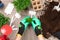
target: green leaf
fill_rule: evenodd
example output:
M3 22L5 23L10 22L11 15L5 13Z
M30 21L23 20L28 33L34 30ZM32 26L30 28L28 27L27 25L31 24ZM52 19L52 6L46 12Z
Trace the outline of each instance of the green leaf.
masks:
M13 0L13 3L17 11L21 11L25 9L30 6L31 3L30 0Z
M26 19L27 22L31 23L32 22L32 18L30 18Z
M37 29L42 30L42 27L40 26L37 27L39 28Z
M5 24L9 22L9 18L4 16L4 15L0 13L0 28Z

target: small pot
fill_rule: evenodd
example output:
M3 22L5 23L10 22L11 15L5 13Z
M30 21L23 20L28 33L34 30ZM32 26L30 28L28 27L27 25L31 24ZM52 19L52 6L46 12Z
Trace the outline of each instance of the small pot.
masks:
M1 32L3 35L7 35L7 36L11 34L12 32L12 27L10 25L6 24L1 27Z
M11 40L5 35L0 35L0 40Z

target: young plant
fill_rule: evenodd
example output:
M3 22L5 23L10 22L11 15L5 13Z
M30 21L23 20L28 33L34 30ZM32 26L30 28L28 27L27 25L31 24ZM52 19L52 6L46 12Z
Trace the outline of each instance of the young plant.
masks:
M0 13L0 28L5 24L9 22L9 18L4 16L4 15Z
M31 23L32 22L32 18L28 18L27 20L26 18L27 22Z
M29 7L31 3L30 4L30 0L14 0L13 3L17 11L21 11Z

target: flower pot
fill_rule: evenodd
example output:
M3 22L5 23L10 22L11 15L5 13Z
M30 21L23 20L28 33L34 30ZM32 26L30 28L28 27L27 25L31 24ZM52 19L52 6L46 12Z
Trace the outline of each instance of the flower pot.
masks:
M3 35L7 35L7 36L11 34L12 32L12 27L10 25L6 24L5 26L4 24L1 28L1 32Z

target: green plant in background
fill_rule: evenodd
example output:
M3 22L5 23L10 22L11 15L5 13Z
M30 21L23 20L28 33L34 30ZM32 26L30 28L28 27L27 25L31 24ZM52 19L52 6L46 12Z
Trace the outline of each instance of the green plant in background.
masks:
M31 3L30 0L14 0L13 3L17 11L21 11L29 7Z
M5 23L6 25L9 21L9 18L4 16L4 15L0 13L0 29Z

